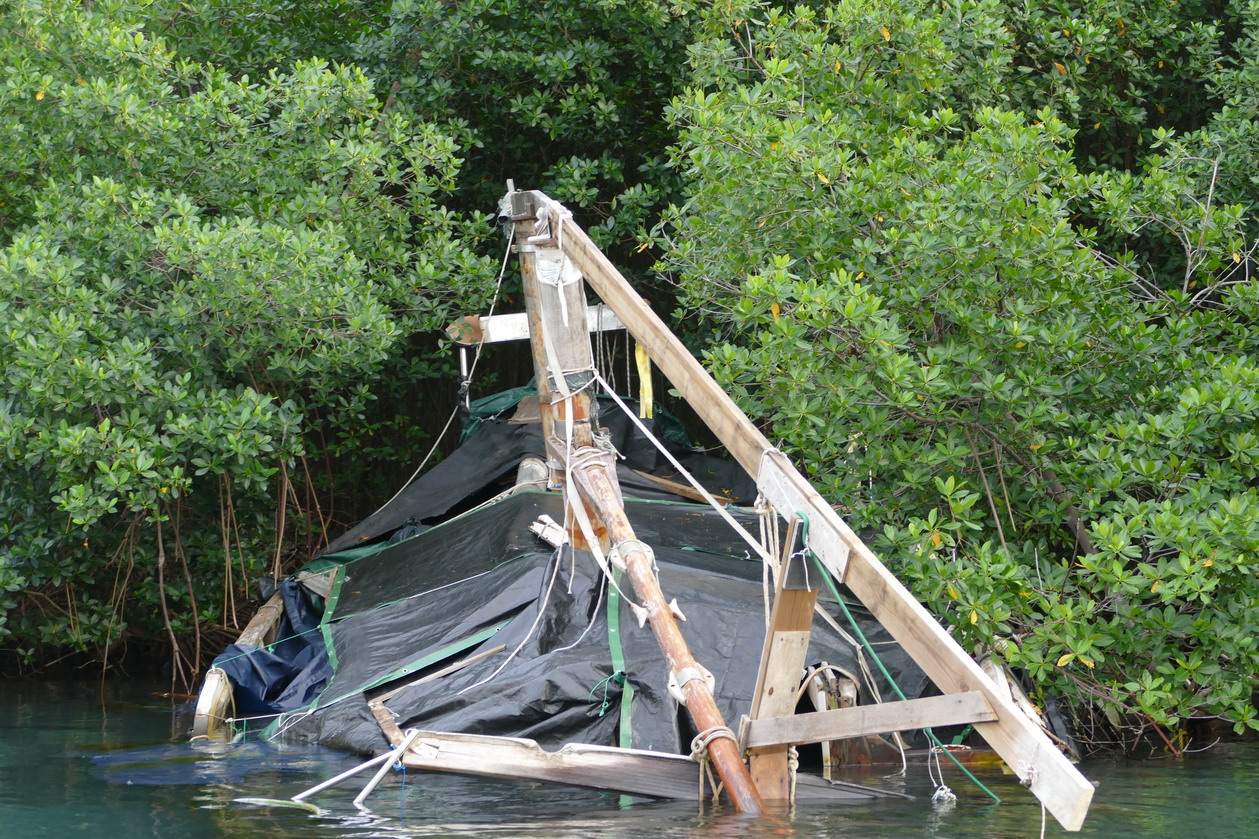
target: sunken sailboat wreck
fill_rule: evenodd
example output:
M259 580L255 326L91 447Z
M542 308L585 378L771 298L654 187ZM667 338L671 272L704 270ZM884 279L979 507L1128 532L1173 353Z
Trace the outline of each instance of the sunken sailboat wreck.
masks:
M562 782L647 796L693 797L710 765L734 807L749 814L790 796L858 801L881 793L797 773L796 746L821 743L827 763L867 759L880 734L971 724L1067 830L1080 828L1094 791L1000 679L994 681L935 621L715 383L559 205L540 193L511 190L507 198L527 304L526 315L468 319L455 326L464 345L528 337L538 384L533 397L517 393L475 404L463 445L280 587L234 646L218 658L199 696L194 736L249 730L370 754L400 746L407 767ZM588 330L623 327L728 450L732 462L693 451L660 419L645 418L608 388L593 361ZM604 304L587 308L587 285Z

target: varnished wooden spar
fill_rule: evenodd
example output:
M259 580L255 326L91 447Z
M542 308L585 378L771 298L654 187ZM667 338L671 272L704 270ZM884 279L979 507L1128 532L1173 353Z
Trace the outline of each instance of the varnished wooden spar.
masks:
M563 259L557 248L564 234L552 227L558 239L536 242L534 193L512 193L513 219L529 320L531 345L542 408L543 429L556 478L571 474L580 494L575 498L567 486L568 504L583 505L604 551L615 550L667 662L685 698L685 705L699 733L729 731L709 686L688 647L656 579L653 561L639 542L625 513L615 474L593 443L590 396L583 388L593 379L593 362L585 321L585 288L580 276L562 276ZM753 816L765 810L732 733L730 737L710 740L708 753L734 807ZM573 533L575 545L582 546L581 534Z
M1092 799L1093 785L1072 766L1036 723L1023 714L911 594L770 442L766 439L575 223L565 222L560 248L574 262L601 300L610 307L667 378L757 483L759 491L783 514L803 513L810 517L810 547L836 579L841 579L943 692L950 693L979 692L998 718L974 726L1067 831L1080 829ZM530 202L540 207L554 202L536 192Z

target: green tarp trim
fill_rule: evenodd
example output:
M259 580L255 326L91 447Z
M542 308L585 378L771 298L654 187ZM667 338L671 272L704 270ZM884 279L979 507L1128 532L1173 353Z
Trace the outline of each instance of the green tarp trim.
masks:
M472 402L469 407L468 417L463 426L459 441L460 446L476 434L480 427L483 419L495 416L513 408L523 399L537 394L536 384L531 384L487 396Z
M347 696L370 690L437 663L451 656L482 643L492 637L510 623L510 619L480 631L440 649L378 679L360 689L350 692Z
M613 673L626 673L624 655L620 640L619 626L620 596L614 585L609 585L607 603L608 641ZM632 715L632 705L634 690L627 673L623 681L619 713L618 736L618 745L622 748L633 748ZM614 582L619 584L619 574L614 573Z

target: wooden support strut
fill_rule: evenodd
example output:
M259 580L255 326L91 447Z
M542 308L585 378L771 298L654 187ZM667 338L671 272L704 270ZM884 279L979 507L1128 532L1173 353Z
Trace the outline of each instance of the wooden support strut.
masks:
M754 425L576 224L567 222L560 245L604 303L608 304L665 376L751 476L764 496L780 511L807 513L811 521L810 547L831 574L843 581L942 691L949 693L979 691L998 718L975 727L1064 828L1074 831L1081 828L1095 788L1073 767L1035 722L1020 711L914 597ZM536 192L532 201L539 204L550 200Z

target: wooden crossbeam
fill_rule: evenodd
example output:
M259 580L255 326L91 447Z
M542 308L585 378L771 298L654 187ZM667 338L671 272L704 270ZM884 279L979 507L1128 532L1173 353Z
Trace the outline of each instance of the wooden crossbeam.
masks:
M527 313L510 313L490 316L469 316L460 318L446 328L447 334L458 343L467 345L499 343L511 341L528 340L530 335ZM587 306L585 311L586 327L589 332L603 332L625 329L623 324L607 306Z
M797 715L757 719L744 718L740 731L740 740L745 748L764 748L776 746L797 745L949 725L970 724L995 721L997 717L982 694L976 690L969 692L872 705L829 710Z

